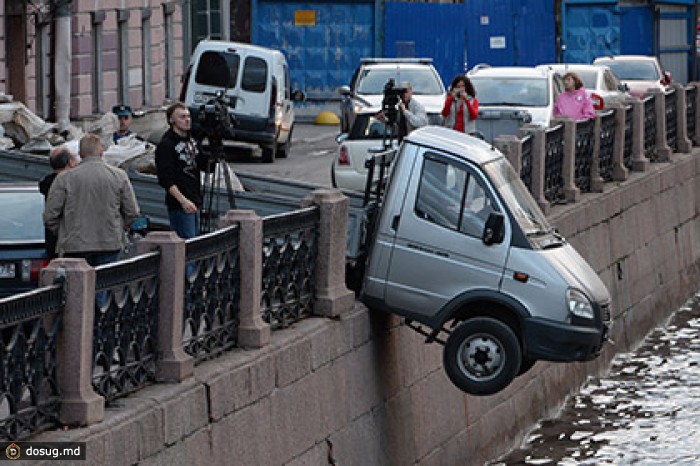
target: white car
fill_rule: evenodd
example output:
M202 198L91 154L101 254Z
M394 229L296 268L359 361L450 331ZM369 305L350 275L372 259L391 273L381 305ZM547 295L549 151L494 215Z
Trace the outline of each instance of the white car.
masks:
M602 110L611 104L625 102L630 95L628 91L628 87L622 83L612 70L608 66L602 65L580 64L550 64L537 66L540 68L548 68L554 70L562 76L569 72L573 72L577 74L581 80L585 88L589 93L596 110Z
M552 118L554 105L557 97L564 89L563 80L559 74L551 69L530 67L493 67L486 65L478 65L467 73L476 91L476 97L479 102L479 116L476 121L477 129L488 142L502 134L515 134L520 126L528 123L548 127Z
M440 124L440 113L443 107L446 95L444 84L429 58L409 59L385 58L364 58L355 72L349 85L341 86L338 91L343 97L340 110L341 132L345 133L350 131L356 114L367 108L381 108L385 87L392 78L396 87L405 82L409 82L413 90L413 97L424 106L431 124Z
M672 81L671 73L664 71L657 57L653 56L623 55L609 56L595 58L594 65L606 65L618 76L621 81L629 87L630 94L639 98L643 98L649 89L655 88L663 91L667 90Z
M365 109L356 115L351 130L347 133L342 133L335 139L338 143L338 152L331 168L331 180L333 187L348 190L363 192L365 188L368 169L365 166L365 161L371 150L380 150L390 143L394 147L398 146L397 139L387 132L387 126L375 117L381 108L375 107ZM379 173L377 169L374 177L375 183L379 178Z

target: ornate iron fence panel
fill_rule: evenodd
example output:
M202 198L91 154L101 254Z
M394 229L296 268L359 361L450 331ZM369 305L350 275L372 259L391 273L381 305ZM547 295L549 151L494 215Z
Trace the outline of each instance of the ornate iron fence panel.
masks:
M623 157L624 161L624 165L627 169L632 170L632 145L633 123L633 111L631 105L625 105L625 116L624 139Z
M656 124L655 101L654 96L649 96L644 99L644 113L643 117L644 123L644 154L652 163L658 160L658 154L656 146Z
M185 351L193 357L197 363L217 357L224 352L237 346L240 320L240 256L239 252L240 240L240 229L238 224L186 241L186 280L183 335L183 344Z
M612 181L612 173L615 137L615 115L614 111L610 110L601 113L601 129L599 151L599 163L600 175L604 181Z
M529 134L522 139L522 149L520 173L520 177L528 189L528 190L532 192L532 139L534 138Z
M667 143L672 152L677 152L678 148L677 133L678 135L677 126L677 94L675 89L671 89L665 96L665 107L666 129L666 137Z
M594 129L595 119L589 119L576 122L575 149L575 168L575 183L582 192L590 192L591 182L591 170L593 162L594 136Z
M316 262L318 246L318 228L320 212L318 207L310 207L292 212L265 217L263 221L263 269L261 306L263 319L274 329L285 327L312 314L315 290Z
M564 138L564 126L560 124L552 128L548 128L545 133L545 160L544 191L545 198L551 203L562 202L564 198L563 187L563 160Z
M104 397L107 403L136 390L155 380L155 367L158 335L157 331L159 306L158 292L160 256L160 252L156 251L129 259L97 267L96 272L96 290L93 344L93 370L92 383L96 392Z
M63 298L62 285L53 285L0 300L0 334L2 341L0 348L0 388L1 392L0 407L0 440L15 440L27 438L32 434L56 425L58 420L61 396L57 379L57 339L62 320Z
M688 137L692 144L694 144L696 133L695 118L696 120L696 108L695 103L697 92L697 87L693 86L687 86L685 90L686 90L686 101L687 129L687 133Z

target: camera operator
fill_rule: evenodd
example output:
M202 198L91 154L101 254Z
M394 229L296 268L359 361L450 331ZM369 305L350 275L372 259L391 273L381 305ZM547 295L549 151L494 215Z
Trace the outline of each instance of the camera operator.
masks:
M398 141L400 141L413 130L428 125L428 118L425 108L415 99L413 99L413 91L411 83L405 82L399 86L400 94L400 99L398 103L398 135ZM377 120L386 121L386 116L382 110L377 115Z
M472 83L465 75L457 75L452 81L441 114L444 118L443 122L443 126L472 135L476 135L476 125L475 121L478 116L478 101L476 98L476 92Z
M190 134L191 126L191 119L188 107L184 103L178 102L168 107L166 111L166 116L169 126L156 148L155 159L157 174L159 184L167 191L165 200L168 211L170 226L181 238L188 239L196 236L199 230L199 211L202 205L203 198L201 184L201 172L209 169L209 157L200 151L195 140Z

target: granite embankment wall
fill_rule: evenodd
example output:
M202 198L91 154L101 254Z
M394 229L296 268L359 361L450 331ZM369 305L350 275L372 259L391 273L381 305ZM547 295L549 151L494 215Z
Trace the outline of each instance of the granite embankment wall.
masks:
M613 345L607 345L600 359L584 364L538 363L503 392L489 397L467 396L451 385L442 368L441 345L424 345L422 337L391 316L369 311L359 304L336 320L311 318L272 334L270 346L254 350L237 350L195 367L195 377L178 384L158 384L139 391L106 410L105 419L94 426L41 433L33 441L86 441L88 464L205 465L457 465L482 464L516 446L537 420L554 414L565 398L590 376L604 372L615 353L628 351L698 289L700 250L700 149L690 154L673 154L670 162L651 164L646 172L633 172L625 182L606 184L603 193L585 194L574 204L552 207L549 217L602 276L614 299Z

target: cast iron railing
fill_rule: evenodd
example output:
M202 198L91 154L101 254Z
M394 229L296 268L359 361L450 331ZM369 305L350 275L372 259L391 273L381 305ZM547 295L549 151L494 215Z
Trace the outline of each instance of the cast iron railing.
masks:
M649 161L654 162L658 160L658 153L656 145L656 124L655 101L655 96L648 96L643 100L644 104L644 113L643 117L644 123L644 154Z
M600 137L599 148L599 166L601 178L605 181L612 181L612 174L615 139L615 111L609 110L601 113Z
M562 202L564 198L563 187L563 161L564 139L564 125L559 123L556 127L548 128L545 132L545 163L544 186L544 194L546 199L551 203Z
M261 306L262 317L273 329L285 327L312 314L315 289L316 262L318 246L318 228L320 216L319 208L314 206L293 212L264 217L263 222L263 268Z
M526 134L522 140L521 164L520 169L520 178L524 183L528 190L532 191L532 140L533 138L531 134Z
M625 105L625 115L624 138L623 154L624 166L628 169L632 170L632 154L633 114L632 105Z
M593 162L594 136L595 119L588 119L576 122L575 149L575 185L583 192L590 192L591 186L591 170Z
M160 252L155 251L139 256L114 263L96 267L95 315L93 337L93 370L92 383L96 392L104 397L108 404L116 399L136 390L155 380L155 371L159 304L158 295Z
M688 140L689 139L692 145L695 143L696 129L696 120L695 122L696 114L695 102L697 91L697 87L693 86L688 86L685 88L686 94L686 112L687 118L686 123Z
M677 152L678 147L677 128L677 94L675 89L671 89L665 96L665 103L666 137L667 143L672 152Z
M61 322L63 303L63 291L61 285L54 285L0 300L0 334L2 338L0 349L0 388L2 397L0 401L0 440L16 440L26 438L32 434L53 426L57 423L61 396L57 380L57 337Z
M240 240L240 227L235 225L186 241L186 269L183 336L183 345L186 352L195 358L196 363L216 357L222 353L237 346L240 317L240 256L239 252Z

